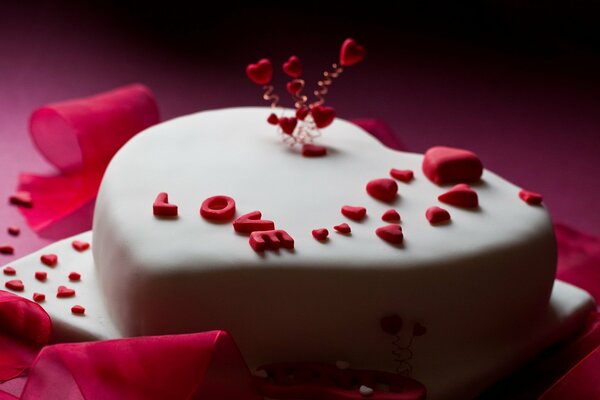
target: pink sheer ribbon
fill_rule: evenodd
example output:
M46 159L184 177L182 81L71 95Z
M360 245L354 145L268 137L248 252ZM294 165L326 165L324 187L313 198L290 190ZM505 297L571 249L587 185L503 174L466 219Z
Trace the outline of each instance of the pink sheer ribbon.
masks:
M33 208L20 208L28 223L34 230L39 231L73 213L93 200L97 193L103 173L112 157L124 143L137 133L146 128L159 122L159 112L154 96L148 88L138 83L86 98L71 100L42 107L35 111L30 118L30 131L32 138L38 149L60 172L60 176L41 176L25 173L20 176L18 190L32 193Z

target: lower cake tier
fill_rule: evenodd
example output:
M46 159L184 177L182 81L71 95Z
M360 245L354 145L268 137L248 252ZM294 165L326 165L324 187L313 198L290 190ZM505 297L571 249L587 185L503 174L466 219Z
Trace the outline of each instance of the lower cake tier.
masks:
M425 335L415 338L412 349L415 355L413 376L426 385L429 399L459 399L472 398L499 379L510 373L550 345L570 337L582 326L588 313L594 309L593 301L586 292L556 280L547 310L534 317L529 323L513 325L491 339L479 337L467 342L457 343L449 339L438 348L435 354L429 353L430 359L423 359L422 353L428 344L425 339L433 332L429 326ZM115 327L106 306L107 301L102 294L91 250L79 252L72 248L72 240L91 242L91 231L68 239L64 240L11 263L16 272L15 276L1 275L0 281L2 285L11 280L20 279L24 284L23 291L15 293L31 299L34 293L42 293L47 296L41 304L51 316L54 328L53 342L106 339L126 336ZM313 360L333 364L337 361L347 361L352 368L360 368L368 360L348 360L347 353L326 351ZM382 332L380 339L382 346L381 362L390 363L393 338ZM39 261L43 254L56 254L59 262L52 269L45 266ZM294 349L318 340L322 337L307 334L294 336L299 340ZM56 297L58 286L65 286L76 291L72 297ZM75 304L85 307L84 315L75 314L70 310ZM44 282L34 278L37 271L47 271L47 278ZM67 276L74 271L78 272L82 278L77 281L70 281ZM380 329L377 321L372 321L368 329L376 331ZM404 318L405 329L412 329L411 321ZM272 325L272 330L285 335L285 330ZM357 333L354 346L359 348L361 344ZM253 368L263 360L259 359L249 363ZM247 351L243 348L244 355L249 362ZM243 345L234 334L236 343Z

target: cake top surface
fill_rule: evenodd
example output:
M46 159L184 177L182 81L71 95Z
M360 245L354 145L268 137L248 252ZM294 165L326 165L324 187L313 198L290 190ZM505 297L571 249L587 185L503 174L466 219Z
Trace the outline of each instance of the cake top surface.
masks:
M421 172L422 155L395 151L385 147L358 126L337 118L318 142L328 148L328 156L315 158L301 157L297 149L286 148L265 122L271 109L254 107L226 109L202 112L179 118L151 127L128 142L111 161L102 184L95 214L94 231L107 220L120 227L113 234L116 241L123 243L129 256L157 274L165 267L164 260L168 254L168 268L195 269L200 265L205 269L260 267L274 263L291 267L316 268L402 268L465 257L476 257L484 253L499 251L536 235L551 232L549 217L544 207L528 205L518 197L519 188L485 169L480 182L471 185L479 197L479 207L473 210L440 203L437 198L453 185L435 185ZM227 195L236 200L236 217L257 210L262 211L262 218L274 221L276 229L283 229L295 239L295 249L256 253L248 244L248 236L234 232L230 220L218 224L200 217L200 205L205 199L216 195ZM389 177L390 168L413 170L415 178L407 183L398 181L398 195L392 202L383 202L370 196L365 188L370 180ZM376 228L389 224L380 218L391 207L400 214L404 238L402 245L392 245L380 239L375 233ZM152 213L152 204L159 192L168 192L169 202L179 205L179 216L172 219L157 218ZM451 222L432 226L424 214L430 206L441 206L451 214ZM367 208L367 218L358 222L347 218L339 212L344 205L361 206ZM310 233L316 228L327 228L330 232L328 240L319 242ZM336 233L332 227L347 222L352 230L351 234Z

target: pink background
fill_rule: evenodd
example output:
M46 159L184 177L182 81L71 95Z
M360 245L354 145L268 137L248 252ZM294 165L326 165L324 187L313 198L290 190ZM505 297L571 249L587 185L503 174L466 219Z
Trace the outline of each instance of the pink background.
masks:
M27 133L27 118L36 107L51 102L88 95L133 82L142 82L154 90L164 119L204 109L261 104L258 89L245 80L244 65L266 55L278 64L294 53L303 58L308 82L316 81L321 70L337 58L338 46L345 37L353 36L370 50L365 63L349 69L335 85L328 99L342 118L372 117L386 120L409 149L420 152L439 144L469 148L479 154L485 166L521 186L542 193L554 220L600 236L600 166L600 53L597 46L586 44L586 34L571 37L555 27L545 32L539 20L526 20L538 14L552 22L574 10L551 9L527 10L488 7L484 12L497 12L489 23L484 19L464 32L443 19L445 9L429 16L429 10L411 10L408 16L386 14L386 10L357 12L328 10L318 17L307 11L260 9L221 9L219 13L199 12L178 8L138 10L130 4L82 8L66 1L50 4L1 6L0 21L0 199L6 199L15 188L19 171L52 174L53 170L36 151ZM90 228L91 207L39 236L28 229L16 208L5 203L0 205L0 243L14 244L18 258L55 240ZM18 224L23 232L17 239L6 234L5 226ZM14 258L0 255L0 264ZM587 18L585 9L577 18ZM587 26L579 19L577 27Z

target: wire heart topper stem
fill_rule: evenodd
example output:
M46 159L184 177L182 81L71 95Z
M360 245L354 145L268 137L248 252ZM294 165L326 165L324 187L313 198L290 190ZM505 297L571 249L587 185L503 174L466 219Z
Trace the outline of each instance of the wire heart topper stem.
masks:
M366 54L365 48L349 37L343 43L340 49L339 61L331 65L330 69L323 72L322 77L317 83L317 87L313 92L316 100L309 103L308 96L302 93L305 88L306 84L302 77L304 70L300 58L294 55L290 57L282 66L283 72L292 78L285 86L292 99L296 114L292 116L285 116L285 110L281 108L278 116L274 111L267 119L267 123L278 126L284 142L291 146L312 144L315 138L321 135L320 130L330 125L334 121L336 113L333 107L325 106L326 97L335 79L343 73L345 67L352 66L362 61ZM273 66L269 59L264 58L253 64L249 64L246 68L246 74L252 82L263 87L263 99L269 103L273 109L278 108L280 97L276 94L271 82L273 75ZM304 156L315 152L303 152ZM322 151L318 154L323 155L327 151Z

